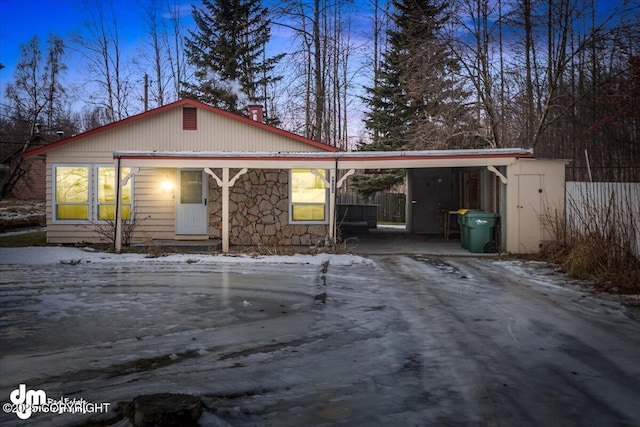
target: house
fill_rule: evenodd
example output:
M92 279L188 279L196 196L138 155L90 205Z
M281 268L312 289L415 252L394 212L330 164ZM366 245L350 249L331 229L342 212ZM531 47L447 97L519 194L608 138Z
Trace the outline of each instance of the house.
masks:
M47 239L49 243L97 242L102 238L96 227L109 222L116 224L116 250L122 244L122 224L138 218L132 241L221 239L223 252L233 245L310 245L336 236L335 193L355 170L400 168L408 170L408 229L418 233L433 213L435 205L451 208L454 202L446 199L453 191L443 183L454 183L454 177L478 171L486 191L484 208L493 209L506 219L501 246L512 252L534 252L545 234L538 215L544 208L563 209L564 163L534 160L532 150L515 149L390 152L340 152L335 148L262 123L260 107L252 106L248 119L192 100L179 101L24 153L27 158L46 157ZM532 228L541 231L536 235L529 233ZM438 181L439 189L428 185Z

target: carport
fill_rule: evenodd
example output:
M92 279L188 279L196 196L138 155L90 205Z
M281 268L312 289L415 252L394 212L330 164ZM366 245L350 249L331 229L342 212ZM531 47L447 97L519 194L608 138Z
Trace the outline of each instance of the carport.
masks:
M442 211L471 206L460 206L461 201L453 200L453 194L463 194L479 208L500 214L500 249L513 253L536 253L542 241L550 237L550 228L546 226L547 219L562 216L564 212L564 161L534 159L532 149L499 149L405 151L393 152L175 152L171 151L135 152L114 152L118 167L138 168L143 167L220 168L223 175L215 180L223 188L222 213L222 252L229 251L229 188L234 185L235 179L249 169L283 169L306 168L326 171L323 181L329 195L329 237L336 237L336 191L357 171L372 169L405 169L407 173L407 230L412 233L428 233L433 230ZM115 229L121 230L121 223Z

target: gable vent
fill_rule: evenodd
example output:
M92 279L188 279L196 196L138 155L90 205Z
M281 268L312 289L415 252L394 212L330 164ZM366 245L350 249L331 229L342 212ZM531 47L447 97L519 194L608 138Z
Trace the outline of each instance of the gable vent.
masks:
M183 130L197 130L197 108L185 107L183 110Z

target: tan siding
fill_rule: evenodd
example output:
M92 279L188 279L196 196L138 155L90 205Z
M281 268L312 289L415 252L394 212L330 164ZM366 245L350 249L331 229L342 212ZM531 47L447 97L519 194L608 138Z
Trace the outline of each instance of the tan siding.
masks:
M101 238L85 226L53 223L53 199L52 168L54 164L114 164L113 151L198 151L297 152L322 151L318 148L270 131L198 108L198 130L183 130L182 108L177 108L144 119L108 130L47 152L46 176L47 214L47 236L50 243L98 242ZM167 195L160 190L160 182L167 178L175 180L175 169L142 169L134 178L135 216L142 219L133 236L134 242L156 239L173 239L175 235L175 208L174 191Z
M133 237L135 242L157 239L173 239L175 228L175 215L174 192L165 193L161 190L160 185L161 181L167 177L174 180L175 172L173 169L144 169L134 176L135 214L140 220Z
M515 163L507 167L507 177L509 181L506 191L506 212L502 213L501 221L506 221L506 237L507 251L513 253L536 253L539 247L540 239L531 237L527 231L536 230L541 230L542 239L547 239L551 230L542 223L549 214L553 218L560 218L564 216L565 175L565 162L556 160L517 159ZM521 193L519 187L519 178L528 176L539 177L542 192L526 193ZM533 221L521 221L521 217L526 210L531 209L533 205L538 224Z
M92 230L93 224L51 224L47 226L47 243L59 243L63 244L76 243L95 243L104 242L104 238L94 231Z
M173 192L166 194L161 191L159 183L166 177L174 178L176 172L172 169L143 169L133 177L135 205L134 209L136 217L142 219L138 225L132 241L137 242L153 239L174 239L175 214L174 197ZM47 242L52 243L67 244L85 242L97 243L103 240L101 236L91 230L92 224L53 224L53 203L52 164L47 164ZM57 161L53 163L61 163Z
M144 120L119 127L53 150L50 154L69 161L91 157L106 156L112 160L113 151L129 151L134 150L149 151L153 150L164 151L244 151L253 152L260 151L283 152L289 151L298 152L322 151L315 147L257 127L201 109L198 112L198 130L182 130L182 109L178 108L164 113L149 117Z
M48 165L69 163L82 164L115 164L112 152L68 152L64 151L65 146L58 150L52 150L47 156Z

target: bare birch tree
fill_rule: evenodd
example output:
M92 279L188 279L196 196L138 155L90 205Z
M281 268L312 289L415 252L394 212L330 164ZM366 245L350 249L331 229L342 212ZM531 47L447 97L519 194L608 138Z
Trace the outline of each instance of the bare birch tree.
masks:
M359 70L354 59L357 49L352 39L352 23L356 12L351 2L342 0L335 2L323 0L287 0L279 10L276 24L293 33L294 46L287 59L292 68L298 74L288 76L290 99L297 108L303 120L291 116L290 121L301 123L297 125L307 137L333 145L346 147L349 136L348 107L356 96L349 93L353 81Z
M73 40L86 62L87 70L91 77L88 83L94 87L89 89L91 95L88 104L105 110L109 121L120 120L128 116L128 107L130 100L131 84L130 79L126 71L126 62L121 48L118 24L112 1L92 0L85 3L89 19L85 24L85 32L74 36Z
M23 161L22 155L31 145L41 132L45 134L54 134L68 125L68 115L64 107L66 92L61 77L66 68L63 59L65 48L62 40L59 36L50 35L47 41L46 59L43 60L43 55L38 37L34 37L26 44L21 46L21 55L14 74L14 82L7 86L5 95L10 108L10 120L4 121L1 134L7 134L10 129L12 135L2 138L2 148L0 152L3 162L9 164L9 171L0 184L0 199L6 197L16 184L29 171L29 165Z

